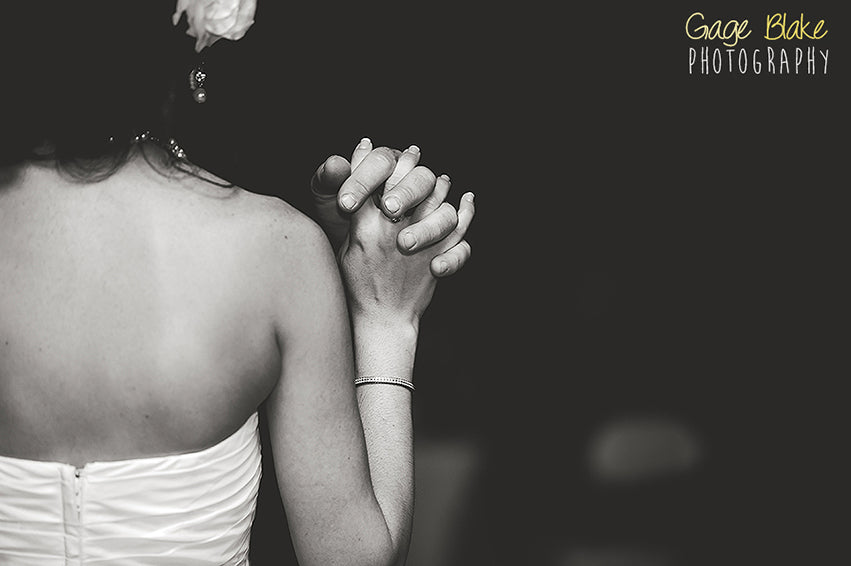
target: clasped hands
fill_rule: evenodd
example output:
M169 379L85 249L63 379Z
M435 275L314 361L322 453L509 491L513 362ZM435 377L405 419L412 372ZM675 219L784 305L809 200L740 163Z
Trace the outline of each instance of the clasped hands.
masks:
M331 156L318 168L310 182L319 221L336 251L353 310L406 310L417 319L431 300L436 277L445 277L458 271L471 256L471 247L464 237L474 215L473 194L468 192L462 196L458 209L445 200L451 187L448 175L437 176L428 168L419 164L420 150L415 145L402 152L384 147L374 148L370 140L365 137L353 151L350 164L344 157Z

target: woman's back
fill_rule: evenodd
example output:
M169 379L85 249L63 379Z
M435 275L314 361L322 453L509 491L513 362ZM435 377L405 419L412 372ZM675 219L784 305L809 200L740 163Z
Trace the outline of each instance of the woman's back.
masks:
M0 189L0 426L0 455L83 466L86 462L118 460L197 451L215 445L241 427L277 383L281 358L270 305L288 292L278 275L287 271L287 231L295 242L306 220L279 200L221 188L189 176L177 179L160 174L138 156L116 174L100 183L77 183L63 178L50 167L32 166Z

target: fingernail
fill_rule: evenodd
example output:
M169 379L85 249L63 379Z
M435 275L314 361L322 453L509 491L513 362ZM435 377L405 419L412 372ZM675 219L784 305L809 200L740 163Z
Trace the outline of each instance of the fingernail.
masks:
M386 210L391 213L395 213L401 208L401 204L398 198L394 196L391 196L384 200Z
M360 140L360 142L358 146L360 148L367 148L371 145L371 141L369 137L365 137Z
M467 192L464 197L468 202L473 203L474 201L474 197L475 197L474 193L470 192Z
M420 149L417 145L412 145L406 150L410 153L416 155L420 153Z
M439 261L437 267L437 272L440 273L444 273L447 271L448 267L448 263L445 261Z
M451 181L450 176L446 174L442 174L440 177L444 179L446 181Z
M356 201L354 197L350 194L346 194L341 197L340 202L344 209L350 210L354 208Z
M413 248L416 244L416 237L412 232L408 231L403 233L401 237L402 238L402 242L405 248L409 249Z

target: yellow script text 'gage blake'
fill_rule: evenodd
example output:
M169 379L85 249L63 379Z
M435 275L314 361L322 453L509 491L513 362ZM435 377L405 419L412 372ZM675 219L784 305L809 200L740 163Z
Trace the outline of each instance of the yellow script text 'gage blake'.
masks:
M776 40L783 39L790 40L795 39L799 40L804 39L808 39L817 40L822 38L827 34L827 30L822 31L825 21L821 20L816 23L811 34L807 29L812 23L808 21L805 22L803 13L797 18L787 25L787 15L785 12L766 16L766 28L765 39L770 40Z
M750 35L751 31L747 29L748 23L747 19L740 22L736 20L730 20L725 23L721 20L717 20L709 26L704 22L704 15L700 12L694 12L686 21L686 32L689 38L711 40L719 39L723 40L723 45L730 47L735 46L740 39L745 39ZM732 43L728 41L732 39Z

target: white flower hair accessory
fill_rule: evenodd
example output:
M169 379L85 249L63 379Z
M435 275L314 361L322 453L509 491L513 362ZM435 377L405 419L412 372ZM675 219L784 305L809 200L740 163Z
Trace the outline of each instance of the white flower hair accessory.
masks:
M242 38L253 23L256 6L256 0L178 0L175 12L173 16L173 25L177 25L181 17L182 13L186 12L188 25L187 34L196 38L195 49L197 53L222 38L234 41Z

